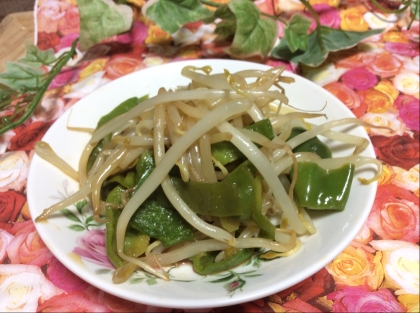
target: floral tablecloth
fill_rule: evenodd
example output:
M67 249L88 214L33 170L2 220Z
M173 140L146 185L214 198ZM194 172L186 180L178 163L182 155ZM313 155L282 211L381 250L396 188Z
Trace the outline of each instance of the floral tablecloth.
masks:
M372 211L360 232L350 245L322 270L291 288L265 298L228 308L211 308L201 311L226 312L419 312L419 54L419 22L415 21L408 30L408 12L399 15L374 13L370 1L310 0L320 17L321 23L335 28L358 31L386 28L384 33L370 37L348 51L331 54L319 68L300 67L269 58L264 62L271 65L285 64L290 71L296 72L322 86L341 100L358 118L373 124L391 127L395 132L391 134L380 129L368 129L377 157L384 165ZM81 98L110 81L144 68L178 60L205 58L227 58L223 48L214 43L214 26L201 23L191 23L175 34L168 34L141 15L137 8L131 32L110 38L84 53L80 52L54 80L39 106L25 124L0 136L0 311L76 312L80 311L121 312L183 312L183 310L158 308L129 302L107 294L88 284L65 268L48 250L37 233L29 211L26 196L26 182L35 142L41 138L55 120ZM75 0L39 0L36 4L35 13L37 45L42 50L53 48L57 56L67 50L79 33L79 11ZM297 0L257 0L256 4L262 12L286 16L292 12L304 12L304 6ZM132 4L140 9L144 0L130 0ZM283 36L283 24L279 23L279 39Z

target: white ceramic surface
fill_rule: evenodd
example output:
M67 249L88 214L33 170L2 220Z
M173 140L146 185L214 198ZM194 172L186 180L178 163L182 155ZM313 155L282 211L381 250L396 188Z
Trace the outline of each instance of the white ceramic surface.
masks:
M166 282L141 273L134 275L130 281L119 285L112 284L112 271L99 262L94 263L86 257L82 258L73 251L100 233L101 227L89 226L91 213L84 209L79 213L74 206L70 208L74 216L66 216L60 213L50 217L47 222L36 223L36 227L42 239L54 255L68 268L78 276L95 286L114 295L133 301L151 305L175 308L200 308L224 306L245 302L266 296L285 289L303 280L321 269L343 250L357 234L368 215L376 193L376 183L365 186L358 181L357 177L372 177L374 168L368 166L361 170L356 170L355 178L347 206L342 212L312 214L318 231L315 235L302 238L303 246L299 252L290 257L263 262L254 259L250 264L236 268L231 272L208 277L204 277L194 274L188 265L169 271L173 281ZM187 80L180 75L182 67L188 64L197 66L212 65L214 72L220 72L225 68L232 72L245 69L268 69L266 65L228 60L194 60L167 64L141 70L111 82L82 99L55 122L43 138L55 151L75 168L82 150L90 136L84 133L68 130L66 125L90 127L94 128L99 118L121 102L132 96L155 95L159 87L174 87L185 84ZM35 155L32 160L28 179L27 192L30 211L33 217L38 216L44 209L78 188L77 183L50 164ZM286 73L297 81L293 84L284 86L291 105L306 110L318 110L327 104L324 110L330 120L346 117L353 117L352 113L338 100L324 89L301 77L290 73ZM335 156L351 154L351 150L341 145L332 149ZM362 127L349 127L347 132L369 138ZM370 146L361 154L374 157L374 149ZM323 118L311 122L324 122Z

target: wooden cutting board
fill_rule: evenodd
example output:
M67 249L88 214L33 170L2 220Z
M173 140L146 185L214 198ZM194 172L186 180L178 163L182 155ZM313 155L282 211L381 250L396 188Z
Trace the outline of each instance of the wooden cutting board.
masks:
M0 24L0 73L5 71L5 67L6 61L16 61L23 57L25 52L25 42L33 43L34 39L34 12L21 12L7 15Z

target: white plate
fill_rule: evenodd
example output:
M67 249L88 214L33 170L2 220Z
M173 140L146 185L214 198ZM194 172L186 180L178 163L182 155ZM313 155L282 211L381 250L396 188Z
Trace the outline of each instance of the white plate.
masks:
M232 305L257 299L285 289L301 281L315 273L326 265L344 249L358 233L368 215L374 200L376 189L376 183L362 186L356 177L370 177L373 172L373 167L366 167L362 170L356 170L355 176L347 207L341 212L312 214L318 231L314 236L303 237L303 248L293 256L264 262L253 259L251 264L236 268L231 272L222 273L214 276L204 277L194 274L188 264L170 272L172 279L169 283L141 273L135 274L130 281L119 285L112 284L112 272L103 265L97 264L86 258L81 258L72 250L81 244L81 236L90 237L96 228L91 226L89 231L83 229L90 212L83 211L81 215L74 207L70 208L81 222L74 218L70 219L62 214L56 214L43 223L36 223L36 227L42 239L54 255L68 268L77 275L91 284L111 294L133 301L156 306L175 308L205 308ZM107 84L81 100L56 121L48 131L43 139L62 157L76 169L81 151L89 139L90 135L66 129L68 122L73 126L95 127L99 118L128 97L146 95L155 96L159 87L174 87L188 83L180 74L181 70L187 64L199 66L211 65L215 73L227 69L232 72L245 69L268 69L266 65L230 60L195 60L168 64L141 70ZM27 191L29 206L32 217L38 216L43 209L55 203L66 194L76 191L78 187L77 183L51 165L35 155L32 160L29 173ZM353 117L352 113L336 98L322 88L307 80L291 73L286 73L297 81L293 84L284 86L291 105L308 110L317 110L327 105L323 111L330 120L346 117ZM341 145L332 149L335 156L351 154L351 148ZM369 138L362 127L349 127L348 131L353 134ZM373 147L369 146L362 154L366 156L375 157ZM326 121L320 118L318 122Z

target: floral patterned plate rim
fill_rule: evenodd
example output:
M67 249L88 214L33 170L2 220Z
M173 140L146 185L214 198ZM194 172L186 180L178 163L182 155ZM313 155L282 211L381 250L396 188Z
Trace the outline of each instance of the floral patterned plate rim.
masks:
M288 288L310 276L325 266L345 248L357 234L367 217L373 203L377 187L376 183L363 186L356 177L370 177L375 169L368 166L357 170L347 206L342 212L312 214L318 232L314 235L302 238L303 248L293 256L266 261L254 257L248 263L233 270L213 276L204 277L194 274L189 264L170 270L171 282L166 282L142 273L137 273L127 282L117 285L111 283L112 268L105 254L105 243L103 226L97 225L92 219L88 206L82 201L49 218L47 222L36 223L36 228L44 242L54 255L68 268L77 275L91 284L113 295L133 301L156 306L175 308L203 308L232 305L260 298ZM82 150L91 135L67 129L67 126L81 126L94 128L99 118L125 99L146 94L155 95L159 87L173 88L188 82L180 74L182 67L189 65L201 66L210 65L216 73L226 68L231 72L246 69L267 69L269 66L242 61L221 60L193 60L166 64L141 70L106 84L82 99L58 119L44 136L43 140L49 143L55 151L75 168ZM77 183L50 164L35 155L32 160L28 177L27 194L32 217L38 216L44 208L49 206L78 189ZM306 79L292 73L286 73L295 79L295 83L284 86L291 104L296 107L307 110L323 109L329 120L354 116L348 108L330 93ZM351 148L332 144L333 155L337 156L350 154ZM369 139L363 127L345 129L350 133ZM366 156L375 157L371 144L362 154ZM311 120L319 123L325 120Z

